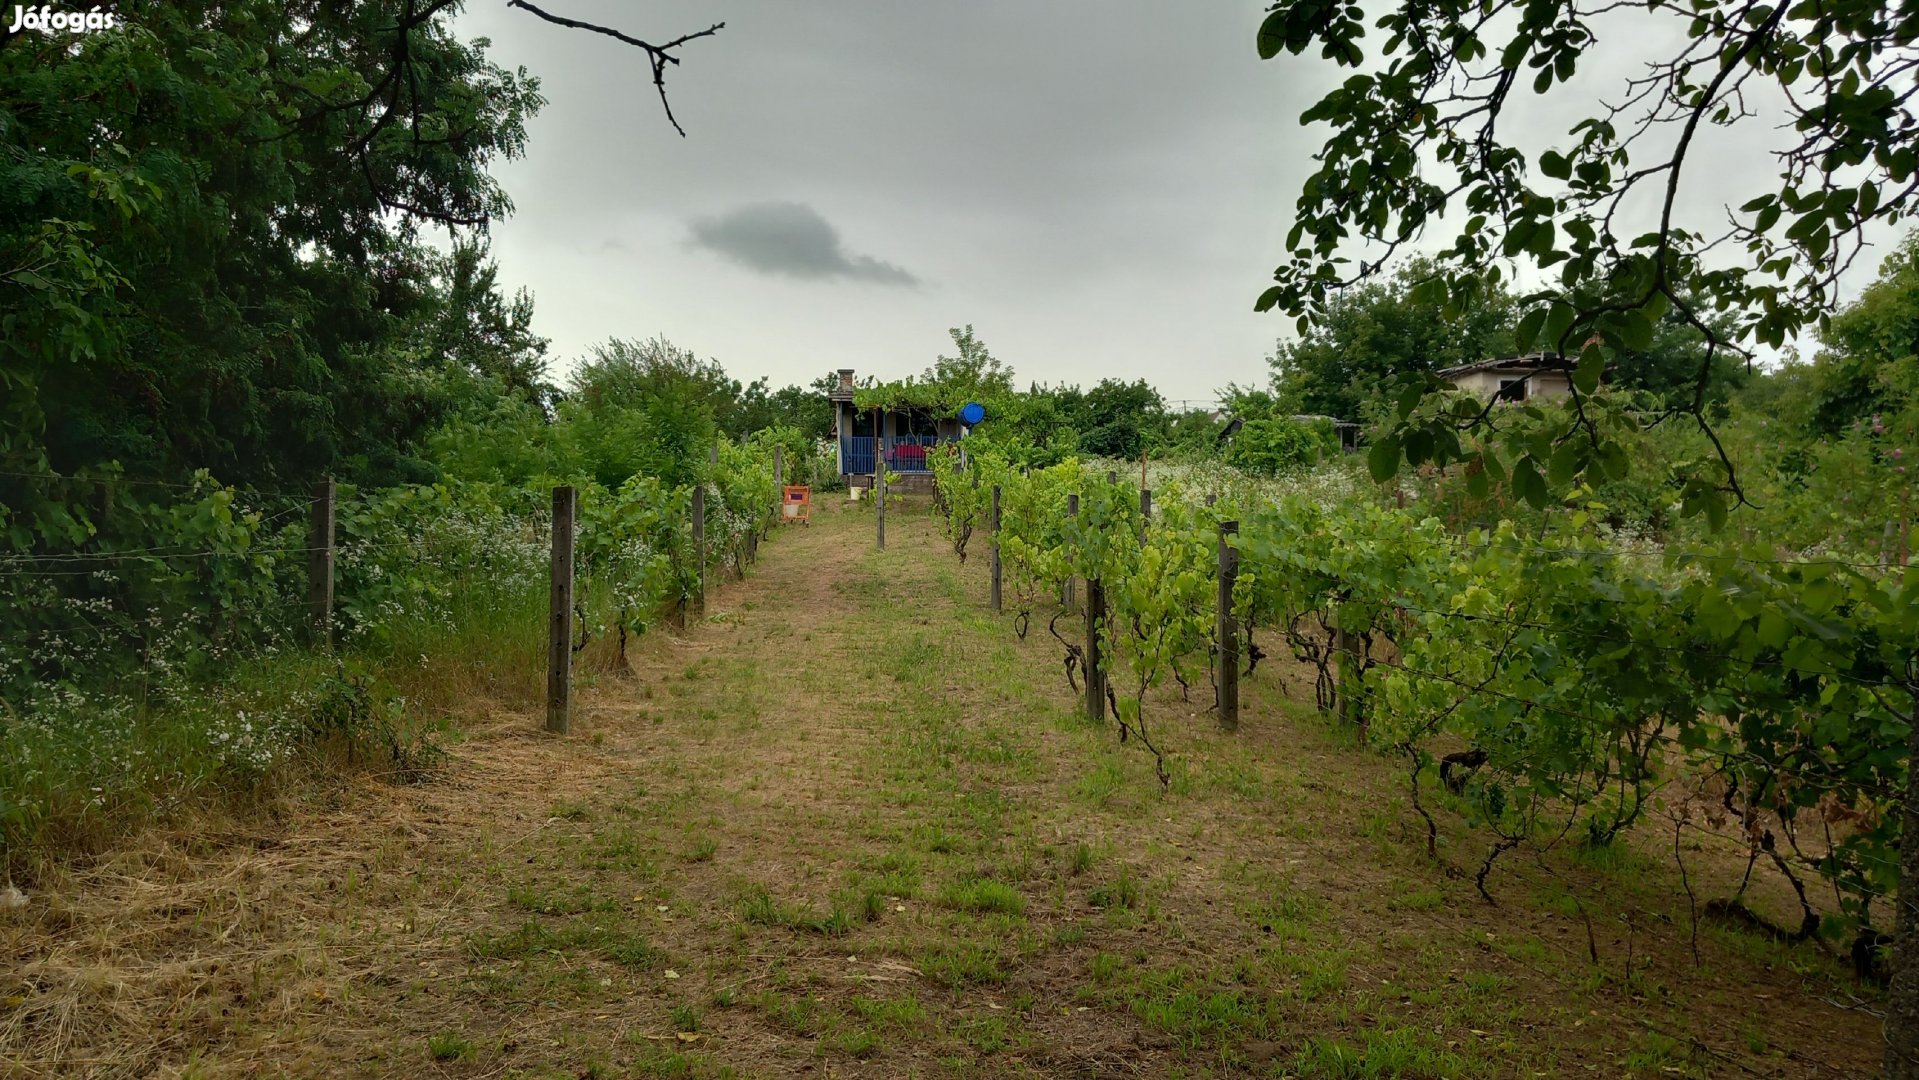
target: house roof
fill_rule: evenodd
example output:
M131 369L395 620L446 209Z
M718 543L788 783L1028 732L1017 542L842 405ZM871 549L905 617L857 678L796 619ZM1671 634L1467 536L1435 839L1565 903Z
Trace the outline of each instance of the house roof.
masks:
M1569 370L1571 366L1561 354L1541 352L1510 357L1492 358L1442 369L1435 373L1439 378L1448 379L1463 375L1486 371L1516 371L1529 373L1544 370Z

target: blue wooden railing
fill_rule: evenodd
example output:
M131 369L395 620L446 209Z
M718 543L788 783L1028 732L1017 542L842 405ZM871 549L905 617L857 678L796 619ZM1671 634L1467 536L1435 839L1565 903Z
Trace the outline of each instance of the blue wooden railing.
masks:
M942 442L938 436L851 436L842 438L842 457L845 473L852 475L871 475L875 470L875 455L882 455L888 469L896 473L922 473L931 471L926 456Z

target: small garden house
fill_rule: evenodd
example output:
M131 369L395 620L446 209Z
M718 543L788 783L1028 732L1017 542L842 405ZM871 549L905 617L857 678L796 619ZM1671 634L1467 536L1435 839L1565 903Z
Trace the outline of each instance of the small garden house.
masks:
M938 446L962 439L968 425L953 411L903 403L886 408L859 409L855 401L856 386L854 369L839 369L837 383L828 396L833 405L840 476L851 487L870 487L874 481L876 462L883 462L889 472L900 475L906 488L930 487L931 473L928 456Z
M1458 389L1482 397L1497 396L1504 401L1559 398L1569 394L1571 367L1561 356L1550 352L1512 357L1489 359L1447 368L1437 372L1437 377Z

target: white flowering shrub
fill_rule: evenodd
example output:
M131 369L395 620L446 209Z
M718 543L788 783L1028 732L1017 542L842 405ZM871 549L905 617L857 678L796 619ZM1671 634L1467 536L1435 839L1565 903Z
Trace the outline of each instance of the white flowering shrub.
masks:
M551 549L550 484L524 488L457 482L366 491L340 488L336 514L334 656L308 648L306 502L248 496L202 477L188 490L119 497L100 526L74 527L62 549L47 550L49 530L0 548L0 873L23 872L33 847L77 842L92 826L164 809L203 790L256 786L314 750L347 764L374 764L402 778L428 765L435 752L422 733L450 701L423 709L397 691L447 653L461 670L489 664L524 682L543 644ZM668 489L652 477L633 477L616 490L580 481L575 550L578 644L602 635L624 643L684 606L702 580L691 532L691 487ZM750 535L768 521L776 506L769 446L727 447L705 480L707 574L743 567Z

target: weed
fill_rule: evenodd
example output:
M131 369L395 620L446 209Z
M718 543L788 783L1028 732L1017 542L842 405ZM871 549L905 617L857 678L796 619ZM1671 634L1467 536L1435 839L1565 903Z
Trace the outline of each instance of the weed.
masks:
M1129 870L1122 868L1118 877L1110 886L1093 889L1088 896L1088 903L1097 908L1112 908L1131 909L1135 907L1139 899L1140 891L1137 883L1132 877Z
M929 825L917 830L919 841L926 851L935 854L950 854L959 850L960 839L936 825Z
M443 1033L429 1036L427 1042L429 1052L434 1060L443 1062L454 1061L469 1061L477 1055L477 1048L472 1041L461 1035L453 1033Z
M864 1059L878 1052L882 1043L878 1035L864 1029L837 1032L830 1040L832 1047L845 1055L858 1059Z
M941 904L958 910L979 913L997 913L1020 916L1025 910L1025 899L1014 887L1003 882L986 878L971 878L950 884L941 893L939 899Z
M1272 1024L1259 998L1238 990L1206 992L1178 990L1162 996L1146 994L1136 997L1131 1004L1132 1011L1144 1022L1172 1036L1188 1049L1216 1045L1230 1038L1257 1037L1270 1034Z
M1094 864L1096 858L1091 848L1083 842L1075 845L1070 857L1068 868L1070 873L1075 876L1082 875L1090 870Z
M848 923L873 922L882 917L886 909L886 894L879 889L854 887L835 893L835 912L846 912Z
M1294 1060L1292 1069L1303 1080L1447 1080L1465 1073L1466 1063L1456 1055L1437 1048L1428 1040L1405 1029L1384 1030L1368 1029L1361 1033L1358 1045L1335 1039L1310 1038Z
M599 920L574 920L555 928L531 919L513 931L499 935L475 935L468 938L466 948L469 958L476 961L528 959L547 953L590 952L628 968L651 969L663 965L665 956L636 933Z
M1654 1031L1648 1030L1635 1034L1632 1048L1621 1057L1620 1063L1625 1069L1653 1074L1680 1072L1687 1061L1683 1045L1677 1040Z
M848 1006L854 1014L867 1023L879 1027L900 1030L916 1028L924 1024L928 1015L923 1005L912 995L893 998L874 998L857 995L848 1001Z
M787 904L776 900L764 886L754 886L738 904L739 917L746 923L826 934L830 936L839 936L849 931L853 923L853 917L842 909L836 908L824 916L819 915L813 907Z
M1387 906L1390 910L1423 911L1438 910L1446 905L1446 894L1435 887L1401 893L1388 899Z
M508 889L508 899L514 906L535 914L559 916L616 910L617 906L612 900L596 896L585 886L545 889L533 886L515 886Z
M1073 794L1078 798L1095 806L1104 806L1128 785L1124 771L1117 762L1106 761L1101 763L1074 785Z
M981 1055L997 1053L1010 1045L1012 1040L1010 1028L1006 1020L995 1016L988 1016L965 1021L957 1027L957 1034L974 1050Z
M902 853L892 852L882 856L877 865L879 876L874 886L886 895L909 898L917 894L920 882L920 861L917 857Z
M794 1034L806 1037L816 1036L824 1029L826 1021L822 1001L804 996L793 998L784 997L775 991L769 990L756 995L753 1001L766 1015L769 1022Z
M919 953L919 967L925 975L941 985L956 989L972 985L988 985L1003 983L1008 975L998 946L965 941L938 942Z

